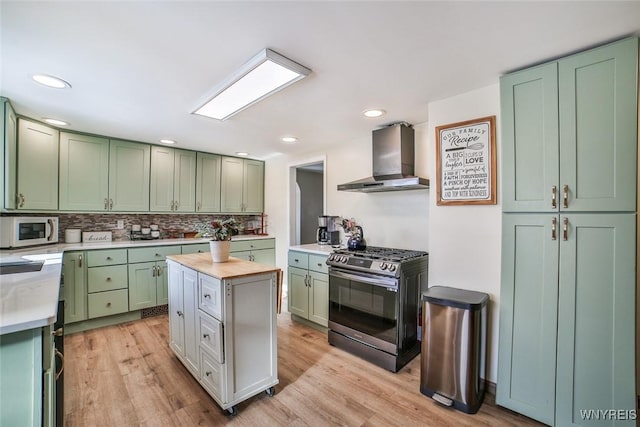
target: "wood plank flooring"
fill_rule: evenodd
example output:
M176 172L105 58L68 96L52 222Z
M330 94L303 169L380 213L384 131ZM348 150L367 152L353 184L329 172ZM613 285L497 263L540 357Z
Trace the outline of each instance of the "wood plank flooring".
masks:
M396 374L386 371L328 344L326 334L291 320L289 313L284 312L278 316L278 370L280 383L276 387L276 396L269 397L262 393L238 405L238 415L234 417L226 415L191 376L168 347L168 317L164 315L115 326L65 336L65 425L82 427L95 426L291 426L507 426L540 425L527 418L485 402L477 414L471 415L440 406L419 392L420 355Z

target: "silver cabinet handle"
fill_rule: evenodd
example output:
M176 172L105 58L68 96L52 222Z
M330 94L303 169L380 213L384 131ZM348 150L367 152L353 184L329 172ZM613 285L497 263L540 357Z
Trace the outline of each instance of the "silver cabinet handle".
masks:
M556 198L557 194L557 187L554 185L551 190L552 197L551 200L551 206L554 210L557 206L557 202Z
M113 208L113 201L110 197L109 202L109 210L112 210Z
M177 211L179 206L179 202L177 201L175 201L175 210Z
M563 240L566 241L568 240L568 218L565 217L563 220Z
M563 206L564 208L568 208L568 192L569 190L568 185L563 185Z
M556 217L554 217L552 218L551 229L551 238L552 240L556 240L556 221L557 223Z
M19 193L18 198L19 203L19 207L23 207L25 202L25 198L23 194L21 193Z
M105 198L104 201L104 210L108 210L109 202L108 203L108 198Z
M157 277L160 277L162 275L163 271L163 267L161 266L156 266L156 273Z
M79 255L78 262L78 267L80 268L82 267L83 257L82 255Z
M202 203L200 202L198 202L197 205L197 210L200 211L202 207Z
M156 266L154 266L156 265L152 266L152 277L156 277L157 272L156 270Z

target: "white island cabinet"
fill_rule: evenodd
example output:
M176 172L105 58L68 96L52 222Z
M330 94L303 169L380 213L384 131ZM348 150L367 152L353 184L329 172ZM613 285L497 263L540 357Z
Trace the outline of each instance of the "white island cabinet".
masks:
M220 406L230 414L236 414L236 404L262 392L272 396L278 383L277 366L276 299L277 293L277 268L232 257L226 263L213 263L209 252L167 256L169 272L169 304L170 346L178 358Z

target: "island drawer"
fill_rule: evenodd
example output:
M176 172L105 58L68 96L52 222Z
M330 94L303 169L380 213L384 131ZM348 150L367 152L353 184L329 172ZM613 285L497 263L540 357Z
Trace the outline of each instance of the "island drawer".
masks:
M199 298L198 308L219 320L221 320L223 311L222 302L222 282L218 279L198 272L198 289Z
M201 244L196 244L182 245L182 254L202 253L206 253L210 252L210 247L209 243L199 243Z
M164 261L167 255L176 255L181 254L181 247L177 245L172 246L162 246L139 248L128 249L129 263L133 263L157 261Z
M255 240L245 240L233 241L232 239L230 252L245 251L264 249L271 249L275 248L275 239L259 239Z
M328 274L328 266L326 263L328 256L309 254L309 270L318 272Z
M207 391L218 398L221 402L226 402L227 398L222 386L223 382L223 372L222 365L214 360L206 351L201 350L200 355L200 375L201 383Z
M89 293L107 291L111 290L127 288L128 286L127 265L116 265L114 266L96 267L88 268L88 276L87 289Z
M120 289L117 290L88 294L88 318L94 318L112 315L114 314L123 313L128 311L128 289Z
M220 363L224 363L223 342L223 336L222 323L216 319L200 311L198 315L199 319L197 332L199 337L199 343L201 348L205 350L215 360Z
M87 266L89 267L104 266L122 264L127 264L127 249L112 249L110 250L95 250L87 252Z
M291 266L300 268L304 269L308 269L309 265L309 254L301 252L289 251L288 256L288 265Z

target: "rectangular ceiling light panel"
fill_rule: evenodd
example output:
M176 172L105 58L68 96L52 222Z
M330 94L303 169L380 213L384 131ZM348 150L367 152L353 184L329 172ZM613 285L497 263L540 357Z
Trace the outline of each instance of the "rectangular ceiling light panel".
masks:
M207 97L208 101L193 112L202 115L220 120L224 120L277 91L307 76L312 71L269 49L264 49L245 64L235 73L214 89L212 96Z

